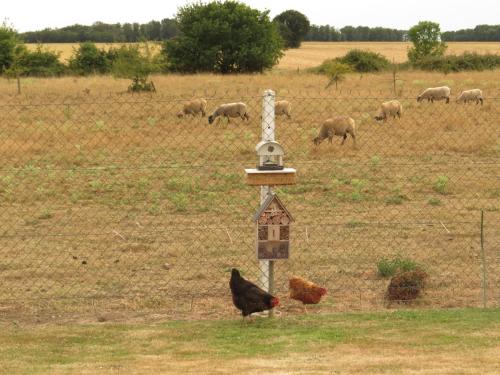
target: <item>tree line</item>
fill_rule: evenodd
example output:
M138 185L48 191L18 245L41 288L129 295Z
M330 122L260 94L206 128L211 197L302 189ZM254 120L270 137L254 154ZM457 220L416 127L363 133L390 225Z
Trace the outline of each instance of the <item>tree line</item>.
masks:
M447 41L500 41L500 25L478 25L472 29L464 29L453 31L443 32L441 36L442 40Z
M61 28L48 28L38 31L26 32L20 35L26 43L76 43L88 41L105 43L151 41L167 40L179 35L179 26L175 19L166 18L159 21L153 20L144 24L137 23L109 24L101 22L97 22L89 26L77 24ZM346 26L339 29L330 25L310 25L309 30L303 39L307 41L406 41L408 31L382 27L352 26ZM443 32L441 38L445 41L500 41L500 25L479 25L472 29L463 29L455 31Z
M348 26L338 29L333 26L327 25L311 25L308 33L303 40L312 41L404 41L407 37L407 31L388 28L378 27L356 26L358 27Z
M77 43L89 41L103 43L136 42L147 40L150 41L159 41L169 39L178 35L179 32L176 20L166 18L159 21L154 20L144 24L135 23L109 24L101 22L97 22L89 26L77 24L61 28L48 28L38 31L26 32L20 35L26 43Z

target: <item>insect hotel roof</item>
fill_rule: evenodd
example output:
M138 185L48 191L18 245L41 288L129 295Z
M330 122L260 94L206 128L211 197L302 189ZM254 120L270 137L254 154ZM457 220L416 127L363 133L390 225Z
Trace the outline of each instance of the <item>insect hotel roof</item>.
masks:
M295 221L294 220L294 219L290 212L289 212L281 201L275 193L272 193L267 196L266 200L262 203L260 207L257 211L253 216L253 222L257 222L263 213L268 209L272 202L276 202L276 203L281 210L286 214L290 221L291 222Z

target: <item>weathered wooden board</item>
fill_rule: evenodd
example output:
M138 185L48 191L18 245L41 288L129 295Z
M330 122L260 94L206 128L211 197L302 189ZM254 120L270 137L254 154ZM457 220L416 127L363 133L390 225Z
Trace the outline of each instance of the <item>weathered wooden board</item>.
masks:
M291 168L288 168L281 171L258 171L254 169L246 169L246 184L253 186L265 186L288 185L292 185L296 183L296 174L295 170Z

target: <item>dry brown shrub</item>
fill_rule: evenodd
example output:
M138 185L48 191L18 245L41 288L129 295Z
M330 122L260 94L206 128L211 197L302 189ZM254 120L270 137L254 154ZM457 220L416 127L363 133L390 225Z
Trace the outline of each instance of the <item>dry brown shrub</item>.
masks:
M388 300L393 301L407 302L418 298L425 286L425 282L428 277L427 273L420 269L416 269L416 270L399 273L392 277L388 287L386 296Z

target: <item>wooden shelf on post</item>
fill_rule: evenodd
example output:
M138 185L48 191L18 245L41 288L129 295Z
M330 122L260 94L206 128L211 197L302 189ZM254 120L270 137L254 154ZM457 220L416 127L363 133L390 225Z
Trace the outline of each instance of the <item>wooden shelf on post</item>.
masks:
M282 170L267 170L249 169L245 169L246 175L246 184L253 186L267 186L288 185L292 185L296 183L296 170L293 168L285 168Z

